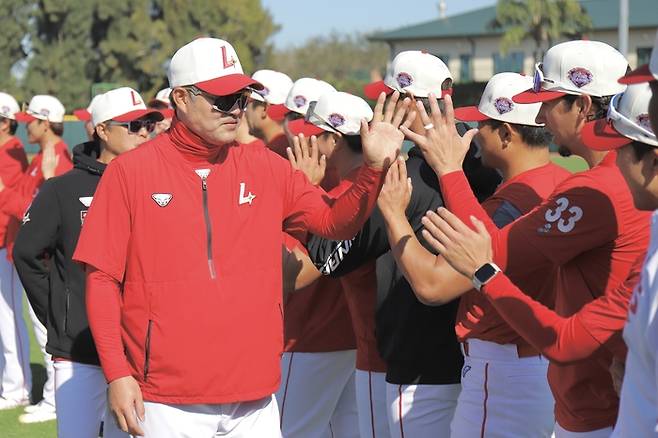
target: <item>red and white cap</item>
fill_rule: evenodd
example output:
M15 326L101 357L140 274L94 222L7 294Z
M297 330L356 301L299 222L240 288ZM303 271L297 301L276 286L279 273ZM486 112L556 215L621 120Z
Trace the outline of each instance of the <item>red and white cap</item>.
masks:
M262 89L251 92L251 98L258 101L267 103L267 113L270 118L277 121L282 121L288 111L284 104L287 96L293 85L292 79L284 73L271 70L264 69L256 71L251 78L263 85Z
M462 121L482 121L491 119L514 124L533 126L544 126L535 122L541 107L541 103L527 104L521 104L513 102L512 98L519 93L528 89L532 84L532 78L516 73L506 72L494 75L488 82L482 95L478 106L455 108L455 117Z
M364 94L371 99L377 99L381 92L390 94L397 90L402 94L411 93L415 97L427 97L431 93L441 97L452 93L452 89L442 90L442 85L447 78L452 80L452 76L447 66L440 58L424 51L404 51L395 56L389 67L384 80L371 83L364 87Z
M318 100L320 96L337 91L332 85L324 81L312 78L301 78L295 81L286 98L285 105L288 110L300 114L305 115L308 109L310 103Z
M233 94L248 87L259 89L263 86L248 76L244 74L236 52L232 45L224 40L204 37L196 39L177 50L170 61L168 73L169 84L171 88L190 85L194 85L200 89L210 94L220 96Z
M60 123L64 121L65 109L61 102L56 97L49 95L36 95L31 100L26 111L22 112L16 113L16 121L28 123L36 119L49 121L55 123Z
M315 102L310 104L304 119L292 120L288 125L289 131L294 135L303 134L307 136L318 135L327 132L337 132L346 135L359 135L361 119L365 119L369 122L373 117L373 111L364 99L348 93L336 91L324 94Z
M95 102L97 101L100 94L96 94L92 99L89 104L87 108L77 109L73 111L74 116L80 120L85 122L91 120L91 114L92 108Z
M581 133L584 144L594 150L607 150L616 149L635 141L658 147L658 140L652 130L649 115L649 102L651 98L651 91L647 82L628 86L625 92L614 96L609 106L607 117L587 123L583 128Z
M513 100L518 103L534 103L554 100L567 94L574 95L588 95L596 97L610 96L623 92L626 88L616 80L627 71L628 62L622 54L610 45L599 41L580 40L561 43L550 48L545 54L542 62L536 65L532 88L515 96Z
M16 119L16 115L20 110L18 103L13 96L3 92L0 92L0 117L14 120Z
M161 103L166 105L169 107L171 107L170 95L172 90L168 87L158 91L155 96L149 103L149 104L156 103Z
M150 116L157 121L164 119L162 115L159 111L147 108L138 92L128 87L121 87L102 94L94 101L91 110L91 117L92 123L95 127L100 123L110 120L121 122L129 122L146 116Z
M646 82L658 81L658 33L657 31L655 41L649 63L639 67L619 79L619 82L623 84L632 84Z

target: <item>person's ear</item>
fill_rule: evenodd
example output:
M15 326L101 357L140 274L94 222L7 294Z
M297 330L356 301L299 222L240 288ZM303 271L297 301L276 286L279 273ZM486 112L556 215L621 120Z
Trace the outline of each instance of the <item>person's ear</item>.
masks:
M187 106L190 97L188 91L181 87L177 87L172 90L170 98L176 105L176 107L184 108Z
M579 115L587 120L589 120L594 115L595 109L591 96L587 95L580 95L576 100L575 105L577 105Z
M508 147L511 142L513 141L513 137L514 133L513 129L509 123L502 123L497 129L497 133L499 137L504 148Z
M652 148L652 150L648 153L646 155L650 156L652 169L654 174L654 175L658 175L658 148Z
M100 123L95 127L95 131L98 136L103 142L107 143L108 139L108 134L109 134L107 125L103 124L105 123Z

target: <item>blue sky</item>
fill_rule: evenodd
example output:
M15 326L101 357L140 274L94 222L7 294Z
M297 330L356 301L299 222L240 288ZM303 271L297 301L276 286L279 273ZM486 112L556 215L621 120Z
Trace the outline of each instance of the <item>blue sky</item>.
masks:
M297 0L262 0L263 4L272 14L276 23L281 24L281 30L273 36L272 40L277 48L281 48L302 43L310 37L327 34L334 30L344 33L362 32L367 33L378 30L388 30L438 18L438 0L318 0L311 1ZM461 12L495 4L495 0L447 0L447 15L453 15Z

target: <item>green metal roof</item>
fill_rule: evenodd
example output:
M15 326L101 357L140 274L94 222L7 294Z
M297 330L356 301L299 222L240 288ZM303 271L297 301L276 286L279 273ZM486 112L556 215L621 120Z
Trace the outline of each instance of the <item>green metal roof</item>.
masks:
M473 37L502 34L502 30L490 29L489 24L496 16L496 5L464 13L397 29L373 34L368 39L380 41L469 37ZM618 25L619 9L619 0L579 0L591 17L594 30L616 29ZM629 27L634 28L652 27L658 29L658 0L629 0Z

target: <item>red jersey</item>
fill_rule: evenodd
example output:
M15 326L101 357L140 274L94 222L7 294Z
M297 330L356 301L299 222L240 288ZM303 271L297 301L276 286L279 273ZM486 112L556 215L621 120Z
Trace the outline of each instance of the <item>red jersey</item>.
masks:
M551 163L526 171L500 185L494 194L481 205L499 228L506 225L528 212L548 198L558 184L572 174L561 167ZM528 345L526 341L504 321L486 297L476 290L472 290L461 297L456 320L456 332L460 342L470 337L503 344L513 343L519 345ZM550 307L554 305L554 273L549 275L529 276L523 279L524 283L519 283L519 288L540 302Z
M177 404L217 404L254 400L272 394L280 384L280 358L283 342L281 294L282 284L282 222L333 239L349 239L357 233L373 209L382 179L382 171L363 166L352 189L333 202L324 191L311 185L302 172L292 170L289 163L265 148L209 145L175 119L167 132L114 160L105 170L84 223L74 258L105 273L115 281L114 294L105 293L107 308L97 305L104 297L91 297L99 288L94 274L88 276L87 297L89 320L106 378L110 381L131 374L138 382L145 400ZM114 325L113 316L120 315L120 326Z
M533 276L549 276L557 265L555 310L560 316L571 316L597 297L610 294L628 278L637 259L645 250L648 242L649 214L635 209L629 189L615 164L616 153L610 151L599 165L585 172L578 173L565 180L545 202L517 221L499 231L478 204L471 192L463 173L454 172L440 178L447 207L465 221L471 214L484 221L491 235L495 261L514 282L522 282ZM600 349L587 360L568 364L558 364L552 361L549 367L549 380L556 402L556 419L561 426L570 431L581 432L596 430L614 425L618 407L618 398L613 388L609 371L613 352L608 349Z
M289 146L288 140L285 134L280 134L275 137L268 143L267 142L267 147L274 152L282 157L287 159L287 155L286 150Z
M11 218L8 222L5 240L5 245L7 249L8 257L11 257L13 246L21 221L29 220L29 216L23 217L41 185L45 181L41 170L42 158L42 151L39 151L34 157L24 173L16 180L14 185L6 188L0 192L0 210ZM54 146L56 154L59 158L58 164L55 171L55 176L61 175L67 172L73 168L73 164L66 143L60 141Z
M21 178L28 165L27 157L22 144L18 138L14 137L10 137L5 143L0 146L0 177L5 187L9 188L13 188ZM12 217L4 211L0 211L0 247L6 247L6 241L7 228Z

